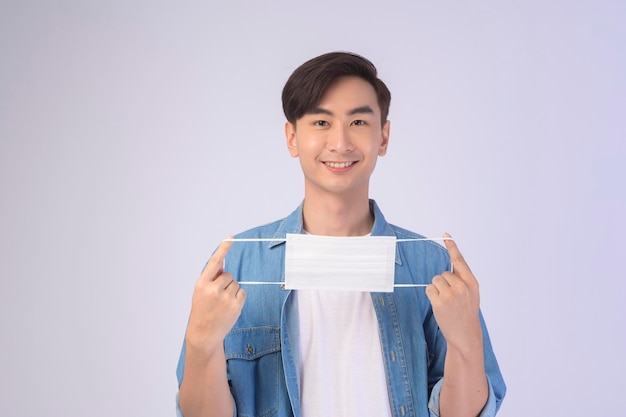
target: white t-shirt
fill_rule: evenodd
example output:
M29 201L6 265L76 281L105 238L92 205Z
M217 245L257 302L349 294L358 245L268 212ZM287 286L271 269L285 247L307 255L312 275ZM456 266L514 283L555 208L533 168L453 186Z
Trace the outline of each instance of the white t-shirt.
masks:
M301 370L301 408L303 417L332 416L362 416L391 417L390 402L386 383L381 345L376 316L369 292L309 290L297 290L299 315Z

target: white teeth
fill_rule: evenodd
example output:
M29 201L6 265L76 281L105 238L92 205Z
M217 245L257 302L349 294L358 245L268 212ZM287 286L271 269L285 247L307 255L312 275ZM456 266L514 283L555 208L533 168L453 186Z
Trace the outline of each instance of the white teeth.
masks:
M352 165L355 162L343 162L339 163L333 162L325 162L326 165L332 168L344 168Z

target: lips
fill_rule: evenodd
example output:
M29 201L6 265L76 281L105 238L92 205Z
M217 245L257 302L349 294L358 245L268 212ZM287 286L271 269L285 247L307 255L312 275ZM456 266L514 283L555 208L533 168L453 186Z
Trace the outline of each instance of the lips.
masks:
M337 162L328 161L324 162L324 164L331 168L341 169L342 168L346 168L353 165L356 162L352 161L342 162Z

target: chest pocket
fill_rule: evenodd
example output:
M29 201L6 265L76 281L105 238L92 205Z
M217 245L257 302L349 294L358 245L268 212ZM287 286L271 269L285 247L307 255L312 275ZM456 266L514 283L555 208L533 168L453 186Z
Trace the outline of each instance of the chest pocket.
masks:
M278 409L278 399L280 348L280 329L272 327L255 327L231 330L225 338L224 343L229 383L236 405L238 417L267 417L276 413Z

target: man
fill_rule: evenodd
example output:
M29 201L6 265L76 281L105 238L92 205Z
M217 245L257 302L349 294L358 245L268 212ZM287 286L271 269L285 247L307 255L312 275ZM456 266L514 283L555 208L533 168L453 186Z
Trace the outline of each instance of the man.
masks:
M262 280L284 282L285 238L288 232L327 236L392 236L405 239L418 239L418 235L387 223L375 202L369 199L369 181L378 157L387 154L390 124L387 117L391 95L369 60L350 53L329 53L310 60L294 71L283 89L283 106L287 120L285 131L289 153L300 160L305 182L304 200L298 209L282 220L244 232L235 238L261 238L277 240L241 243L223 242L213 255L196 283L186 335L178 369L179 384L178 412L186 417L209 416L466 416L494 416L506 391L479 309L479 286L453 240L445 240L446 248L429 241L409 241L396 245L395 283L429 284L425 290L418 287L398 288L393 292L286 290L277 285L239 285L238 281Z

